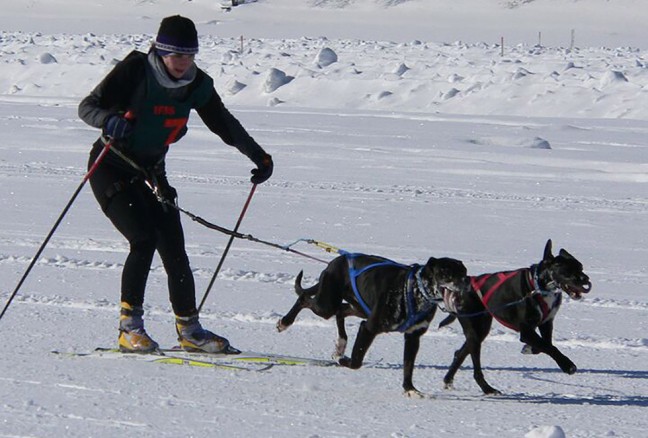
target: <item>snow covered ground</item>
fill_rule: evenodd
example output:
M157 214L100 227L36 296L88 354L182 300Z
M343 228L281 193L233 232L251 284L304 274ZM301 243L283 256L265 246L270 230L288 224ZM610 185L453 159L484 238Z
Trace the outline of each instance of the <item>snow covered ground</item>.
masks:
M648 58L645 29L648 7L641 1L358 0L318 1L261 0L224 12L211 0L31 1L4 5L0 23L0 131L5 134L0 147L0 303L4 304L84 174L88 148L98 133L77 119L76 105L118 60L133 49L146 50L161 18L177 12L195 19L202 35L198 63L212 75L227 105L276 160L275 176L257 189L240 231L281 245L308 237L350 250L381 255L405 263L423 262L430 256L459 257L473 274L523 267L539 261L547 237L579 258L593 281L593 291L581 302L566 300L556 320L555 344L579 366L578 374L567 376L546 356L523 356L515 333L496 323L482 349L486 378L505 395L485 398L473 380L469 362L457 375L454 392L442 389L442 378L463 337L458 324L437 331L435 323L423 338L413 382L430 397L418 400L401 397L402 335L380 335L367 354L368 367L355 371L339 368L276 366L264 372L241 372L105 359L60 357L49 351L86 351L116 344L120 272L127 251L125 242L102 215L88 188L82 192L0 323L0 437L80 436L459 437L645 437L648 389L646 184L648 180ZM293 280L303 268L306 284L313 284L325 264L256 243L236 240L201 314L205 325L244 349L328 359L336 336L334 324L304 311L290 330L277 334L274 324L294 303ZM233 228L248 193L250 162L207 132L197 117L190 120L190 133L169 153L169 173L184 208L222 226ZM188 249L201 298L229 238L184 218ZM146 321L149 332L164 346L175 342L164 273L157 258L149 280ZM333 256L302 242L294 248L327 260ZM349 320L353 336L359 321ZM504 56L498 43L505 36Z

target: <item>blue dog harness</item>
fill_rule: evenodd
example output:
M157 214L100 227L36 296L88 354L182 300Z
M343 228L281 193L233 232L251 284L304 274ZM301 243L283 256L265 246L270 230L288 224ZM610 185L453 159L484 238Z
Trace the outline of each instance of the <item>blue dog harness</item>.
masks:
M355 267L354 260L359 257L367 255L359 253L350 253L343 250L338 250L339 254L343 255L347 259L350 282L355 296L358 302L368 317L371 315L371 310L362 297L357 286L357 278L364 273L377 267L390 266L408 270L408 274L404 294L406 309L405 308L406 317L404 322L398 326L397 331L401 332L405 332L422 321L428 316L430 311L438 301L442 300L442 298L434 298L425 285L421 277L423 266L417 264L411 265L405 265L386 259L382 261L371 264L359 269ZM417 309L415 293L415 289L419 291L424 299L424 305Z

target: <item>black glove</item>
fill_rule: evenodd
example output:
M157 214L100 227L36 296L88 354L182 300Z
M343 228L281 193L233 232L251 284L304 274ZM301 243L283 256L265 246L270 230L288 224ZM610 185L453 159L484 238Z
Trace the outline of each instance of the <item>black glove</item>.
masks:
M162 202L169 203L173 205L177 205L177 201L178 195L176 189L167 183L164 187L159 185L156 190L156 195Z
M154 183L154 193L159 201L163 204L163 206L167 203L177 206L177 201L178 195L176 189L170 185L165 175L161 174L155 176Z
M254 163L258 166L256 169L251 170L252 176L250 181L254 184L260 184L264 182L269 179L273 172L273 164L272 157L268 154L264 154L259 161Z
M108 137L114 140L120 140L125 138L129 136L133 130L133 126L131 121L120 115L111 115L106 121L103 130L103 134Z

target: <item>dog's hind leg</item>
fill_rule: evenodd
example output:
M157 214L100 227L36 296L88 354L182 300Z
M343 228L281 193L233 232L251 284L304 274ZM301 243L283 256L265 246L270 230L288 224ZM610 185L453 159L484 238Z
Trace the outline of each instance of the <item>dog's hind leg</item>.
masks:
M295 303L288 313L278 321L276 326L278 331L281 332L285 330L293 324L297 316L301 310L309 306L310 297L317 292L319 286L315 285L307 289L302 289L301 282L303 275L303 271L300 271L295 280L295 292L299 295Z
M287 314L277 321L276 327L279 332L282 332L289 328L294 322L296 317L303 308L307 307L305 302L308 298L307 296L301 295Z
M469 347L468 347L473 365L473 378L482 390L484 394L491 395L498 395L502 393L488 384L484 376L481 364L481 346L484 340L487 336L490 330L492 323L492 318L489 314L473 318L464 319L465 325L464 329Z
M473 363L473 376L475 380L485 394L501 394L501 392L491 386L486 382L481 365L481 344L488 334L490 330L492 319L488 314L480 317L459 318L466 340L460 349L455 352L454 359L444 379L445 389L451 389L454 380L454 376L469 354Z
M473 375L474 379L480 387L484 394L491 395L500 395L502 392L490 386L485 379L482 369L481 364L481 341L471 346L471 351L470 353L473 364Z

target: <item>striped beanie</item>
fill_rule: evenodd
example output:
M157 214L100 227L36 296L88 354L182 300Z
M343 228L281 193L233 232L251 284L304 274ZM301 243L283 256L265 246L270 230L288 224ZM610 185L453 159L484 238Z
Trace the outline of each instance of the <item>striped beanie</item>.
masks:
M165 56L173 53L191 55L198 53L198 38L196 29L194 23L188 18L178 15L165 17L161 22L155 42L155 49L160 56Z

